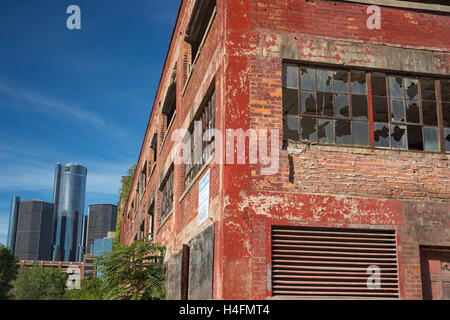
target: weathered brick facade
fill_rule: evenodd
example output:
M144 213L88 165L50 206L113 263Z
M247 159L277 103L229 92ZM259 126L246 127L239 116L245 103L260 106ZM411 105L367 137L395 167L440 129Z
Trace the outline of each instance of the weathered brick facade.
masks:
M306 226L396 230L399 298L404 299L422 299L421 246L446 250L450 248L450 186L449 154L442 145L439 152L395 150L311 143L290 140L283 148L283 113L282 68L285 61L300 64L417 75L446 79L450 76L450 20L448 7L429 5L428 10L402 8L401 1L386 1L386 6L381 6L381 29L369 30L366 26L368 5L357 1L293 0L253 0L231 1L218 0L208 33L190 73L186 71L189 64L190 48L185 40L186 32L195 4L195 0L184 0L181 5L142 148L130 196L121 215L121 243L126 244L150 231L150 211L154 213L154 239L168 246L166 261L177 254L197 236L213 224L214 247L211 297L218 299L264 299L272 297L272 226ZM218 164L213 161L203 166L193 184L185 188L184 165L174 165L172 213L160 222L162 192L160 188L172 163L170 154L174 144L170 137L176 129L189 127L211 86L215 88L216 110L214 127L224 132L228 129L278 129L280 133L280 168L275 175L261 175L261 164L243 164ZM198 182L208 168L210 172L209 220L198 228L197 221L199 191ZM171 125L167 124L162 110L174 70L176 75L176 113ZM168 292L187 290L181 288L187 276L171 276L179 282ZM138 188L139 174L146 163L145 188ZM153 161L152 138L157 137L157 161ZM445 110L439 113L440 131ZM182 268L171 268L169 272L182 272ZM179 298L183 296L176 292L171 297ZM443 105L438 97L438 108Z

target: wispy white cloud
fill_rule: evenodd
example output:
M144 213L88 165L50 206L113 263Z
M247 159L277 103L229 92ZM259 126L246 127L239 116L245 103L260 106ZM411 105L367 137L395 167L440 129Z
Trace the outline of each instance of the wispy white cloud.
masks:
M47 96L41 93L25 87L11 85L10 82L3 78L0 78L0 93L12 99L26 103L28 111L43 113L55 116L60 115L66 119L72 119L77 122L77 124L89 126L98 129L103 134L109 136L113 136L120 140L124 140L129 136L127 131L120 126L106 119L106 118L99 114L83 108L78 105L71 102L61 101L52 97Z
M9 221L9 213L7 212L0 212L0 243L6 245L8 229Z

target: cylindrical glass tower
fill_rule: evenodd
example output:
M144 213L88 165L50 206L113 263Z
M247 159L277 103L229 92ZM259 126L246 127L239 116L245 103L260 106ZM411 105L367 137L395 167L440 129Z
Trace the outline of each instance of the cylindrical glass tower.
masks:
M87 169L81 165L77 164L69 164L65 165L57 164L55 175L54 198L55 208L53 261L81 261L84 250L83 245L83 224L86 183Z

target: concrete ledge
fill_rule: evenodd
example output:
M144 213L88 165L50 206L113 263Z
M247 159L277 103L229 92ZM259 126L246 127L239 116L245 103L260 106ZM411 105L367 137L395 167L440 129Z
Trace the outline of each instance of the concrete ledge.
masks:
M450 6L445 5L427 4L406 1L388 0L333 0L339 2L347 2L364 4L371 5L377 5L387 7L392 7L408 9L424 10L429 11L443 12L450 13Z

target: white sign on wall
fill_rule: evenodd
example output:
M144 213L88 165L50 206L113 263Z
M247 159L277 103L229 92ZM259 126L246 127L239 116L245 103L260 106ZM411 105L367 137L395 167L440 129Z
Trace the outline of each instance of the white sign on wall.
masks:
M200 226L208 219L209 213L209 189L210 175L210 171L208 168L208 170L200 181L199 184L199 195L198 216L198 226Z

